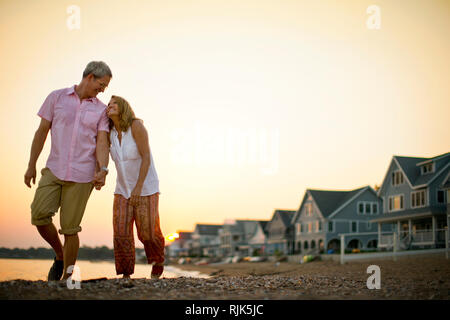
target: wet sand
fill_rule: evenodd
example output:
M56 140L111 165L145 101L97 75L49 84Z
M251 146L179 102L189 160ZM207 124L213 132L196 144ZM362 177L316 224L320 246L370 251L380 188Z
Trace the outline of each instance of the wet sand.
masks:
M380 299L384 300L425 299L450 300L450 260L443 254L400 257L395 262L391 259L379 260L352 261L343 265L334 261L314 261L304 264L281 262L244 262L232 264L200 265L172 265L183 270L198 271L211 276L207 279L182 277L178 278L164 278L156 280L146 279L132 279L128 281L120 279L111 279L87 282L83 281L80 289L68 290L66 281L52 282L19 280L0 282L0 299L171 299L191 299L196 300L213 299L217 300L230 299L248 299L252 300L273 299L336 299L340 300L357 299ZM381 288L369 290L367 286L367 280L371 274L366 273L369 265L376 265L380 267L381 277Z

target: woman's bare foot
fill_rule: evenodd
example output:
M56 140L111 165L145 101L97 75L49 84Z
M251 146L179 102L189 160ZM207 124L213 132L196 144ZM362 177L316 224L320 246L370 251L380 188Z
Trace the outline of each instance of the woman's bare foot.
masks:
M130 275L128 275L124 274L122 279L130 279Z
M155 263L152 268L151 277L152 279L156 279L160 278L163 272L164 268L164 263Z

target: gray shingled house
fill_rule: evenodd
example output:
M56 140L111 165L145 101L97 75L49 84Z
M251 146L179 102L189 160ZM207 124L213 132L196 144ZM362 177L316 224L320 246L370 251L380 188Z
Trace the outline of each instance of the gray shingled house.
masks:
M267 235L264 229L267 221L251 220L232 220L234 221L225 222L222 229L219 231L220 239L220 254L223 256L251 256L257 254L261 254L264 250L267 243Z
M446 194L447 212L447 230L449 225L450 227L450 170L449 172L443 181L441 185L441 189L444 190L445 190Z
M192 232L180 231L176 232L178 233L179 237L171 243L168 247L169 256L172 257L190 256L192 249Z
M275 210L270 221L266 224L266 231L268 234L267 248L266 253L269 254L273 254L279 252L286 255L293 254L294 250L294 229L291 223L293 217L295 213L295 210Z
M380 225L388 225L399 234L399 244L402 249L413 248L420 248L441 247L445 245L445 233L443 229L448 225L447 218L447 201L448 193L446 188L450 167L450 152L431 158L393 156L382 184L378 193L383 200L382 215L371 221ZM389 243L389 239L382 239L380 246Z
M219 248L220 244L219 231L223 226L222 225L204 224L196 224L195 230L192 234L192 251L193 255L206 256L210 256L214 257L219 255Z
M325 190L319 190L307 189L299 208L292 220L295 230L295 254L324 253L331 249L336 251L340 249L340 233L355 233L355 236L349 235L345 237L345 249L375 249L377 246L377 234L367 235L359 235L358 233L373 233L377 232L376 225L371 223L370 219L380 214L381 206L381 200L377 195L376 191L369 186L365 186L354 190L347 191Z
M443 181L441 185L441 189L445 190L446 195L447 211L447 230L449 229L450 223L450 170L449 172ZM449 233L448 237L450 238L450 230ZM450 240L450 239L446 239L449 240Z

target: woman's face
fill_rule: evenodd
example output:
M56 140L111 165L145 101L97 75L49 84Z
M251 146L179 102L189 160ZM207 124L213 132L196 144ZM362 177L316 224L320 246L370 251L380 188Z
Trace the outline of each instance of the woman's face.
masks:
M107 112L107 116L110 118L116 116L118 117L120 115L119 108L119 107L116 102L112 97L109 103L108 102Z

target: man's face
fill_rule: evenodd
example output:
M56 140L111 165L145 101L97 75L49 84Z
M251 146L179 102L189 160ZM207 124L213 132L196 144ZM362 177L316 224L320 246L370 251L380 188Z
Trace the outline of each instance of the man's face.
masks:
M94 74L89 74L88 77L88 83L87 87L89 96L92 97L96 97L100 92L104 92L104 91L108 86L111 79L111 77L107 76L105 76L101 78L95 78Z

